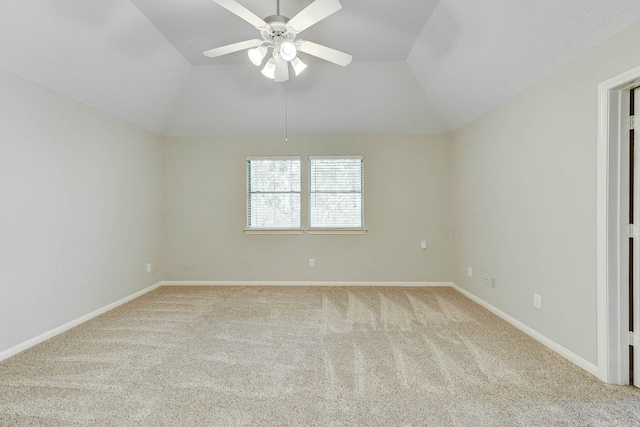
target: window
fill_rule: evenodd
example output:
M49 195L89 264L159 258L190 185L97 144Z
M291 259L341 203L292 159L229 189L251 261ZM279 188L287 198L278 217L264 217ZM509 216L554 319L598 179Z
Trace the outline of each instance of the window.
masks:
M247 230L292 229L301 229L301 216L300 212L301 200L301 164L300 157L294 156L285 157L246 157L247 179Z
M363 156L309 156L309 228L345 229L364 229L363 178Z

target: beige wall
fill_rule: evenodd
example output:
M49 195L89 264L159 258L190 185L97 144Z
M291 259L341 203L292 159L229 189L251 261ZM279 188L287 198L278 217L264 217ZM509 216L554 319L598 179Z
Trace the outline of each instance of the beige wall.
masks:
M454 282L565 347L587 361L596 364L596 176L597 84L640 64L640 50L636 47L640 36L640 23L635 25L581 56L501 105L453 135L453 204L453 278ZM482 277L485 272L497 279L495 289L485 286ZM533 309L533 293L542 295L542 310ZM467 266L473 266L474 277L466 277Z
M161 226L161 142L159 138L134 126L0 70L0 290L0 352L132 294L160 280ZM146 274L146 262L151 262L157 267L153 273Z
M165 280L238 281L450 281L450 150L448 136L395 136L389 137L345 136L341 137L291 137L287 143L281 138L165 138L164 153ZM306 223L307 155L364 154L365 169L365 225L368 230L367 235L245 235L242 230L246 225L246 184L245 157L249 155L301 155L303 160L303 227ZM420 240L427 240L429 247L425 252L420 250ZM308 258L315 258L316 268L308 268Z

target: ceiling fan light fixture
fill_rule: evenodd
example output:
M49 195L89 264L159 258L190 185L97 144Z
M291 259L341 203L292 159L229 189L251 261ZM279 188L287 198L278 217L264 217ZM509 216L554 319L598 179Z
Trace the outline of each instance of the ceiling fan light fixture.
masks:
M267 48L263 46L259 46L257 47L249 50L248 53L249 58L254 65L259 66L260 66L267 53Z
M294 70L296 76L298 75L307 68L307 65L297 57L290 62Z
M264 76L271 79L275 79L275 75L276 65L274 58L270 58L265 65L261 72Z
M249 23L260 32L261 39L257 38L238 42L208 50L202 52L206 57L214 58L244 50L248 50L248 57L255 66L260 67L264 64L261 73L266 77L277 82L283 82L288 81L290 76L289 62L297 76L308 67L297 57L298 51L344 67L350 64L353 58L348 54L322 45L297 38L298 34L328 17L342 8L340 0L305 0L311 3L290 19L280 14L280 0L276 0L277 14L262 19L243 6L238 2L243 0L212 0L217 4Z
M286 41L280 44L280 54L282 58L286 61L292 61L297 55L297 49L294 43L290 41Z

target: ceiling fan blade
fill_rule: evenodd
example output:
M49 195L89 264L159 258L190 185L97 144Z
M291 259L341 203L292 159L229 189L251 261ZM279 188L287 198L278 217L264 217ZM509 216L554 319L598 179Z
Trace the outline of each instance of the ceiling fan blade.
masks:
M232 44L208 50L203 52L203 56L204 55L208 57L213 58L232 53L242 50L257 47L263 44L263 41L258 39L253 39Z
M270 26L263 20L240 4L234 0L212 0L215 2L249 23L258 29L266 29Z
M296 44L298 50L308 54L342 66L348 66L352 61L352 55L321 45L304 40L299 40Z
M325 18L343 8L339 0L316 0L287 22L286 27L290 33L297 34L301 32Z
M280 55L276 55L275 59L276 63L275 78L275 82L283 82L289 80L289 69L288 62L282 59Z

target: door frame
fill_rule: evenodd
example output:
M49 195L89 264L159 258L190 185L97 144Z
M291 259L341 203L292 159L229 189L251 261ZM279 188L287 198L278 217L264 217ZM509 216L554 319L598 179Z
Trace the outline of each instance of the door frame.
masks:
M629 155L624 143L628 135L629 123L624 117L624 112L628 107L628 90L640 84L640 66L598 84L597 186L597 355L598 377L605 382L613 384L629 384L629 374L628 329L629 314L628 269L629 265L628 234L629 173L622 165Z

